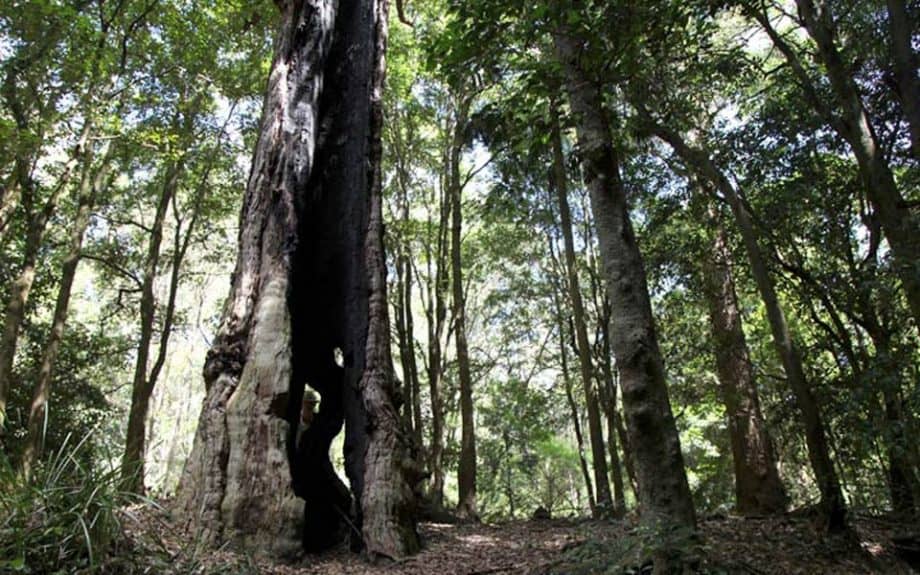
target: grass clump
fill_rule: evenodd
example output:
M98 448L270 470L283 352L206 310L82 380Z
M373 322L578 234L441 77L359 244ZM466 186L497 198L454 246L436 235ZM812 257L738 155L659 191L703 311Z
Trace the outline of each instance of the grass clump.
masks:
M59 449L34 469L31 478L26 478L4 455L0 454L0 573L49 574L102 572L107 558L122 537L119 509L133 497L119 489L119 473L113 468L99 468L91 463L87 437L74 445L69 435Z

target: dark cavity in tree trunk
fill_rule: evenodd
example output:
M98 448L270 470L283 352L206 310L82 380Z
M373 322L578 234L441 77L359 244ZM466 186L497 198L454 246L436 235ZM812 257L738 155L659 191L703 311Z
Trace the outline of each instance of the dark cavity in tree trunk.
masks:
M226 541L258 553L284 557L296 556L300 544L309 551L327 549L351 533L353 548L363 546L371 557L399 558L417 550L412 488L418 480L408 454L408 437L399 422L396 387L389 350L382 234L379 164L383 59L386 40L386 0L296 0L278 3L283 15L263 111L262 125L242 210L238 258L221 328L205 364L206 397L193 448L181 481L178 501L189 523L209 545ZM329 445L345 427L345 469L351 493L336 475L329 458ZM321 395L320 409L308 426L300 424L303 394L307 383Z

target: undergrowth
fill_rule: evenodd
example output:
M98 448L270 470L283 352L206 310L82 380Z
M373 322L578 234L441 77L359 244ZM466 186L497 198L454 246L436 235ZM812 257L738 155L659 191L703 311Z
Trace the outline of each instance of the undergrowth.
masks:
M27 479L4 455L0 454L0 573L47 574L113 572L104 568L119 543L124 540L118 509L137 498L120 490L118 470L111 466L103 468L88 463L86 451L90 449L87 436L75 444L69 435L60 448L36 467L31 478Z

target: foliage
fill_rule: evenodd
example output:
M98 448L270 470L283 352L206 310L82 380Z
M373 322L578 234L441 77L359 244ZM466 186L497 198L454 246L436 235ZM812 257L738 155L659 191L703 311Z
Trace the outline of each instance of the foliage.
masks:
M88 464L86 451L91 448L90 434L77 441L70 434L37 470L31 480L24 479L6 457L0 457L0 514L3 518L0 528L0 571L33 574L106 572L106 562L124 538L118 510L131 501L132 497L120 491L118 471L100 464Z

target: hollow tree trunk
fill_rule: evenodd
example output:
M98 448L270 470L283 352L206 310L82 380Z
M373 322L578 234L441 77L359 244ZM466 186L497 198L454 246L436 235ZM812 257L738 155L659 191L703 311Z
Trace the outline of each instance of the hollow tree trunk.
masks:
M703 274L704 292L710 317L717 371L729 425L735 477L736 509L743 514L768 514L783 513L787 499L777 471L774 451L761 411L753 370L743 329L731 266L731 254L725 233L719 221L716 210L710 205L708 219L712 237L711 250L703 260Z
M221 327L203 370L207 392L193 448L182 477L177 502L189 524L210 545L226 540L260 554L296 556L299 537L307 549L316 550L337 543L348 513L348 499L329 461L328 446L344 424L346 470L354 502L350 520L371 556L401 557L417 550L409 461L407 442L397 414L395 380L390 359L383 256L379 162L382 88L387 6L385 0L292 0L280 3L281 25L265 100L261 129L243 204L237 263ZM310 427L298 434L301 405L306 383L320 394L321 406Z
M474 425L474 411L469 353L466 335L466 309L463 285L461 250L462 232L462 186L460 174L460 163L463 144L463 131L465 130L469 108L469 100L462 98L457 111L452 139L449 169L449 189L451 205L451 264L452 298L456 347L460 387L461 432L461 448L458 473L458 512L462 517L477 518L476 487L476 447Z
M578 356L584 391L592 453L592 461L597 496L595 511L596 516L608 516L613 512L600 412L594 381L590 344L588 340L584 306L577 271L571 217L567 194L567 178L562 147L562 143L557 114L555 108L552 113L553 182L559 207L560 225L564 242L564 258L568 293L572 308Z
M629 216L626 195L620 176L617 154L612 142L610 127L604 111L599 88L587 75L578 56L585 51L585 41L569 31L554 34L556 55L566 75L566 84L576 125L585 183L590 193L608 294L611 302L611 347L616 358L631 446L636 458L643 521L653 530L661 534L659 551L656 555L656 573L668 573L678 568L681 561L678 550L667 537L668 533L695 533L695 514L685 472L676 425L670 405L661 354L658 345L643 262Z

